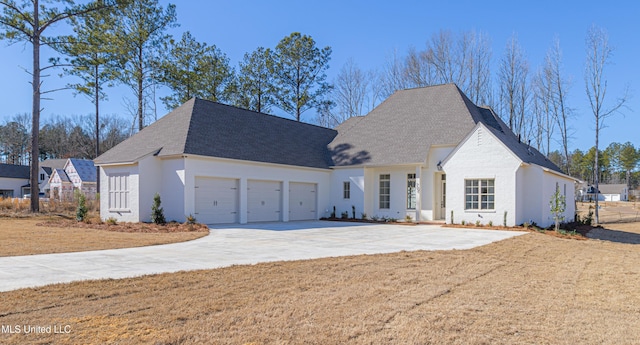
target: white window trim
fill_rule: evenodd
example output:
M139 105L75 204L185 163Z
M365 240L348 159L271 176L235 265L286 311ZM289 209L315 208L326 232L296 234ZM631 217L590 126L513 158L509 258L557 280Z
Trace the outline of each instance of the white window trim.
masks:
M495 178L468 178L464 180L464 210L471 212L495 212L496 209L495 204L496 203L495 196ZM467 195L468 197L467 188L467 181L474 181L478 182L478 194L472 193L472 195L477 195L478 197L477 203L478 207L476 208L467 208ZM482 193L482 181L493 181L493 193ZM493 196L493 208L482 208L482 196Z

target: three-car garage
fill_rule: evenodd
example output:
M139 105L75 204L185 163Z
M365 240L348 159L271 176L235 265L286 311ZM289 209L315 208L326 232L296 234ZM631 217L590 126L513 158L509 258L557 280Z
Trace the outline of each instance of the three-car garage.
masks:
M305 220L318 219L317 204L317 183L249 179L244 180L229 178L205 177L195 177L195 217L199 222L210 224L253 222L263 222Z

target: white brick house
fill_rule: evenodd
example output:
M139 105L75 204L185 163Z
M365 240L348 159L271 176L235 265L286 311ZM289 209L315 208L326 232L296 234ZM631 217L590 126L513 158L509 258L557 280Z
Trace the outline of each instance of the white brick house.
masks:
M541 225L552 224L548 201L558 185L569 200L573 200L575 181L537 151L521 142L490 109L476 106L453 84L398 91L367 115L350 119L333 130L198 99L191 100L95 160L101 171L101 217L128 221L149 221L153 194L161 194L167 218L182 221L191 214L204 223L238 223L311 219L329 216L335 207L337 217L344 212L373 216L403 219L408 216L419 221L450 220L453 211L455 222L463 221L502 224L506 213L508 226L531 221ZM573 219L573 203L567 203L566 220Z

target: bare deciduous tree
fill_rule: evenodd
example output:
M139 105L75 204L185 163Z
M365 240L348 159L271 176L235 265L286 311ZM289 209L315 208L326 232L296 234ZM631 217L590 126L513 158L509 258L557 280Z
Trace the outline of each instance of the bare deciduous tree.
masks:
M553 108L554 118L557 124L557 127L560 133L560 137L563 153L565 160L565 172L570 173L569 150L570 129L569 122L572 112L571 108L567 104L567 96L569 85L569 81L562 75L562 52L560 48L560 40L556 38L551 49L547 54L545 61L546 65L545 69L549 79L549 86L552 87L551 94L553 98Z
M409 87L404 70L404 66L400 57L396 49L394 49L391 55L388 55L380 75L381 95L383 98L387 98L395 92Z
M529 65L524 53L519 44L514 33L507 43L505 54L500 63L500 67L498 75L499 79L499 91L501 112L506 114L506 121L512 131L521 136L526 140L529 138L529 134L531 119L526 116L527 112L527 104L529 100L528 79Z
M608 33L602 28L592 25L587 33L586 44L585 85L586 92L595 122L595 148L594 171L599 172L599 137L600 131L604 126L604 121L608 118L617 113L624 107L628 97L627 91L611 105L605 107L605 97L607 93L607 81L604 72L605 67L609 64L614 50L609 44L609 40ZM595 205L595 220L597 225L599 223L598 198L596 198ZM594 184L597 191L599 187L599 174L595 172Z
M337 108L338 116L341 122L351 117L363 115L367 111L366 107L367 103L367 95L369 87L369 81L367 78L366 73L362 71L352 59L349 59L341 69L334 83L334 98Z

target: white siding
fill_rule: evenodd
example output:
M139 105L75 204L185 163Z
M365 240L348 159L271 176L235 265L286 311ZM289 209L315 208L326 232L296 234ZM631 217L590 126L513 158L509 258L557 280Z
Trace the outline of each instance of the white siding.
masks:
M8 178L0 177L0 190L13 190L13 198L18 198L22 197L21 186L25 185L29 183L28 179L22 179Z
M508 149L483 127L480 126L458 147L444 165L447 180L446 219L447 223L451 223L451 211L454 211L454 222L460 224L463 220L468 223L474 223L479 220L482 225L491 222L496 225L502 225L505 212L507 212L507 225L514 225L516 221L516 172L521 162ZM495 208L491 210L465 210L465 179L493 179L495 183Z
M161 174L161 187L160 191L166 219L170 220L182 221L194 211L188 212L185 209L185 192L184 188L185 184L184 177L184 159L181 158L177 159L163 159L159 168L157 174Z
M114 218L119 222L138 222L142 220L140 216L139 189L139 169L138 165L124 165L122 166L109 166L101 167L100 172L101 185L100 212L101 217L104 221L110 218ZM109 176L128 175L128 186L129 191L128 195L129 201L129 210L110 210L109 205Z
M373 215L365 211L364 199L365 201L365 183L364 168L336 168L331 175L331 204L328 210L323 209L323 216L329 217L335 205L336 211L336 216L340 217L341 213L347 211L350 218L352 215L352 207L355 206L356 210L356 217L360 218L363 213L367 213L368 216ZM350 198L345 200L343 193L343 188L344 182L350 182Z
M317 185L317 199L319 211L315 218L324 216L325 211L330 208L331 180L331 170L298 167L223 159L200 157L186 157L184 161L184 168L179 172L184 174L183 178L184 184L184 206L186 215L193 213L195 203L194 188L195 177L207 177L234 178L239 180L239 223L246 223L250 221L248 217L248 196L247 189L249 180L275 181L280 183L281 189L285 191L289 189L289 183L311 183ZM289 193L281 193L281 221L289 221ZM184 221L184 218L175 220Z
M566 188L566 210L564 214L566 221L572 221L575 213L574 194L574 180L548 171L537 165L523 163L516 157L484 127L479 126L458 148L445 164L444 168L447 174L447 222L451 222L450 210L454 210L454 223L464 222L487 224L491 221L495 225L502 225L506 211L507 225L511 226L534 222L546 228L554 222L549 203L557 182L563 194ZM465 179L495 179L495 210L465 210L465 194L464 183Z

